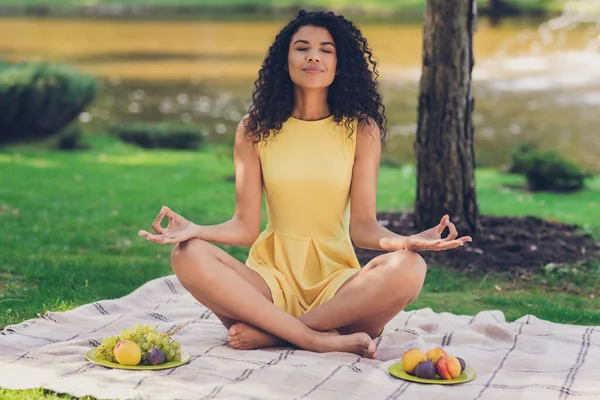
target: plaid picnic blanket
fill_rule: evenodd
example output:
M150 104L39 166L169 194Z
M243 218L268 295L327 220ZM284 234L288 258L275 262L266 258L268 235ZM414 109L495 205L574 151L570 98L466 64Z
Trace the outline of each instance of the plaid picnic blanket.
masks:
M495 310L481 312L474 316L437 313L428 308L399 313L386 327L383 335L377 339L378 360L370 360L343 353L319 354L292 348L277 348L249 351L232 350L225 342L226 330L210 311L196 301L180 284L174 274L150 281L122 298L100 301L65 312L50 312L19 324L6 327L0 333L0 387L14 389L41 387L76 396L90 395L101 398L178 399L342 399L348 398L391 399L537 399L600 399L600 331L598 327L557 324L526 315L511 323L507 323L502 312ZM175 334L183 349L191 354L191 363L173 369L154 371L134 371L106 368L87 361L84 354L101 342L104 337L139 323L157 324L160 331L168 331L186 322L190 323ZM410 382L392 377L386 369L399 360L404 351L415 346L425 350L440 345L451 354L463 357L479 376L474 381L456 385L429 385Z

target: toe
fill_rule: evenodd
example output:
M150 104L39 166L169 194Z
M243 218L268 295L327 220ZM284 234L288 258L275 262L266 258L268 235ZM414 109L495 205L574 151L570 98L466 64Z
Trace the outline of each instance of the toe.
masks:
M229 335L232 337L238 334L238 326L237 324L233 324L229 329Z

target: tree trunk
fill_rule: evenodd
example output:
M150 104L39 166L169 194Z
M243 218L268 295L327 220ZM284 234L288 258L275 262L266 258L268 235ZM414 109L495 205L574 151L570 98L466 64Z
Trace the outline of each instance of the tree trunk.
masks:
M460 236L475 234L479 226L479 213L476 196L474 177L474 133L472 119L474 101L471 90L471 74L474 62L472 45L477 13L475 0L427 0L423 40L423 64L418 111L418 123L415 147L417 162L417 196L415 213L417 228L426 229L437 225L444 214L448 214L457 227Z

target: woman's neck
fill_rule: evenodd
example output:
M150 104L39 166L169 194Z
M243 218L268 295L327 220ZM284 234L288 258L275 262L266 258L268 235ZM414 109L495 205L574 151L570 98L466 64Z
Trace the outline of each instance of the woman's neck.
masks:
M301 88L296 86L294 90L294 108L292 112L292 117L302 120L310 121L323 119L331 115L327 101L327 88L309 89Z

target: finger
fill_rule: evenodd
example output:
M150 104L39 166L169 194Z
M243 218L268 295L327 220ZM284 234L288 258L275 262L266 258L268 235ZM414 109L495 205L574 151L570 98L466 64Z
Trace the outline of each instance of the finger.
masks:
M169 220L172 220L175 216L176 215L169 207L165 206L163 206L164 209Z
M446 238L446 241L450 241L453 240L457 238L458 234L457 230L454 224L448 220L446 223L446 225L449 229L449 234Z
M166 212L165 207L163 206L152 224L152 227L155 232L159 234L162 233L163 229L160 225L164 216Z
M463 246L466 241L461 239L457 239L457 240L448 241L440 244L441 245L438 245L436 250L446 250L453 249L458 247Z
M437 248L437 246L438 246L444 242L444 240L440 239L438 240L415 240L410 243L411 245L410 250L433 250Z
M165 244L166 242L166 240L164 236L147 233L147 235L145 235L146 239L152 242L161 244Z
M440 222L436 227L435 229L437 234L441 235L441 234L445 228L446 224L446 220L447 222L449 220L449 216L447 214L445 215L444 215L440 221Z

